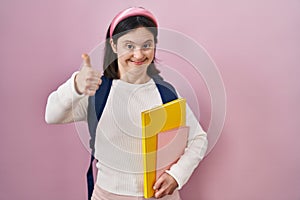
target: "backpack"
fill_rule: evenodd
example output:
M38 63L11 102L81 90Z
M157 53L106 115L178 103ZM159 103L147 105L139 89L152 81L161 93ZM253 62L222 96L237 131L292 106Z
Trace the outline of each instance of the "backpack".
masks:
M88 198L90 200L93 192L94 187L93 166L94 157L95 149L95 143L96 129L99 121L101 117L108 98L112 83L113 79L108 78L104 76L101 77L102 82L99 88L96 92L94 96L89 97L88 103L87 118L89 131L90 135L90 139L89 144L92 151L91 152L90 166L87 172ZM169 83L163 80L162 76L156 75L151 77L154 81L159 92L163 103L166 103L174 100L178 98L177 94L174 87Z

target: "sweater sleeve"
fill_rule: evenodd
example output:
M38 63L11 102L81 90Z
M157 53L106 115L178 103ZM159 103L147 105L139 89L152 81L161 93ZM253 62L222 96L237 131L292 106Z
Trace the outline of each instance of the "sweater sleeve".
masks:
M191 110L187 104L186 113L186 125L190 127L190 129L187 146L184 151L184 153L175 164L173 164L169 170L165 171L170 175L177 181L178 185L177 189L181 189L188 180L199 163L203 158L205 154L208 144L207 138L207 134L203 130L198 121Z
M50 94L47 101L45 116L45 121L50 124L68 123L76 121L81 121L86 120L87 114L88 96L78 94L75 89L75 77L78 72L74 72L72 76L55 91Z

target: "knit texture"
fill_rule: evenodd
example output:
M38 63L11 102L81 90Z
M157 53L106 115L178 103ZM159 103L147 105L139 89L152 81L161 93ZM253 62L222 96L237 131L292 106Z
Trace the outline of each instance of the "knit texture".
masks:
M98 169L96 184L108 191L116 194L136 196L143 196L143 174L142 143L141 112L162 104L160 95L153 79L143 84L131 84L121 80L113 80L111 90L101 117L96 130L95 151L95 157L98 161L96 165ZM78 95L74 88L74 78L76 73L74 73L70 79L49 96L46 109L46 121L49 123L63 123L86 120L88 99L88 96ZM190 127L188 142L185 152L175 164L166 172L172 176L177 181L179 190L186 183L204 156L207 148L207 139L206 134L202 129L188 105L187 104L186 125Z

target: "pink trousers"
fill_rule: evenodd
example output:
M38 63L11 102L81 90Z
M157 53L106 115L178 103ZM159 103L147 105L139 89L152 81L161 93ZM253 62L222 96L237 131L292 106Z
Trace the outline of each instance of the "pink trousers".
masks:
M95 185L91 200L153 200L157 198L152 198L146 199L142 197L134 196L129 196L114 194L107 191L101 188L96 184ZM175 190L172 195L167 195L159 199L160 200L181 200L178 190Z

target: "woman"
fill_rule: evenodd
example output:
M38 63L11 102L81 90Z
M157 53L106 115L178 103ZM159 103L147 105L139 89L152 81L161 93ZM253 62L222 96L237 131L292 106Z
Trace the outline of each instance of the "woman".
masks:
M126 200L143 199L143 169L141 139L141 112L163 103L152 77L157 77L159 73L154 64L157 39L157 21L151 13L143 8L132 7L120 12L113 20L107 31L105 51L103 66L104 70L104 76L112 80L112 84L106 104L96 129L95 150L95 157L98 161L96 165L98 169L97 178L92 197L95 200L115 200L122 199ZM79 72L75 72L70 79L63 84L55 91L51 93L48 99L45 116L47 123L64 123L87 120L88 97L94 95L101 84L101 74L90 66L89 58L85 55L85 64ZM180 200L179 190L188 180L192 173L204 156L207 146L206 134L187 105L186 124L191 127L185 152L180 159L161 175L154 185L155 193L154 198Z

